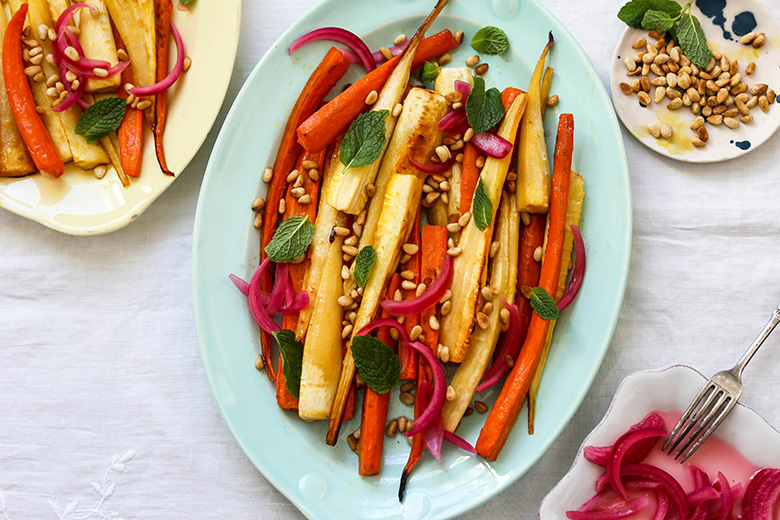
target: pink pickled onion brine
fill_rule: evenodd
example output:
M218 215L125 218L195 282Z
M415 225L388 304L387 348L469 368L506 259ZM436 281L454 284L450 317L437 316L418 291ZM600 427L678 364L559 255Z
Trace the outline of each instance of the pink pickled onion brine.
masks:
M716 481L712 482L706 472L694 465L688 464L691 475L692 489L687 494L682 486L673 476L657 466L648 463L644 460L658 445L658 439L666 436L666 428L662 417L654 411L640 422L634 425L611 446L601 447L586 446L584 450L584 458L601 466L606 466L607 472L596 480L596 494L582 505L579 510L566 512L567 518L575 520L609 520L617 518L632 518L642 504L652 496L655 502L655 509L650 516L642 516L654 520L661 520L681 518L687 520L730 520L735 518L735 506L741 506L740 520L771 520L780 506L780 469L763 468L752 476L743 497L741 483L731 487L729 479L719 470Z
M376 63L370 50L360 37L345 29L336 27L326 27L314 30L300 37L291 44L288 49L288 54L291 55L302 46L315 41L326 40L335 41L348 46L360 59L367 72L373 71L376 67Z

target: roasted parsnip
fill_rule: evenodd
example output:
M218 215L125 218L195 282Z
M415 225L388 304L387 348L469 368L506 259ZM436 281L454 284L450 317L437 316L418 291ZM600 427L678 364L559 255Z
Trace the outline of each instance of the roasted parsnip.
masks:
M528 90L528 105L525 116L521 122L518 153L518 177L516 190L518 211L534 213L546 213L548 208L551 188L550 169L546 146L542 116L543 107L546 103L542 99L542 83L546 56L554 41L550 32L549 40L542 53L535 67Z
M475 328L471 341L471 345L462 363L453 377L451 384L455 391L456 398L446 402L442 411L443 426L448 432L455 430L469 405L480 382L492 358L502 326L500 312L503 306L499 299L504 299L510 304L514 303L517 279L517 268L520 224L519 214L516 210L516 200L513 194L504 191L497 216L498 220L493 239L501 244L497 254L490 262L490 286L498 288L498 293L491 298L492 311L487 314L489 322L487 328Z
M38 171L35 166L15 122L7 96L3 75L0 73L0 177L15 177L27 175ZM5 29L8 23L4 10L0 8L0 41L4 39ZM0 62L2 59L2 48L0 48Z
M104 0L83 0L95 10L88 9L82 10L80 14L80 31L79 40L87 56L94 59L108 62L112 67L118 64L117 50L111 27L111 23ZM111 77L101 78L89 78L87 84L87 92L115 91L121 84L121 75L117 74Z
M484 268L490 246L495 218L499 205L503 187L512 159L511 153L502 159L488 158L480 175L492 204L492 215L491 224L484 232L478 229L473 218L463 227L458 245L463 253L455 257L453 264L452 299L451 311L442 319L440 333L440 343L449 348L451 361L459 363L463 361L470 345L471 335L475 325L476 307L483 278L485 272ZM523 116L527 100L526 94L519 94L507 111L497 133L514 145L518 125Z
M389 112L385 121L385 146L379 158L369 165L356 168L342 166L332 190L326 193L327 200L334 207L344 212L357 215L364 207L368 199L366 188L368 184L374 183L386 152L396 124L396 118L393 114L394 109L402 100L408 84L412 62L418 46L428 28L449 0L439 0L435 8L429 15L417 31L407 47L372 107L372 111L386 110Z
M417 176L418 171L410 162L408 157L409 149L415 157L427 157L441 140L441 130L436 129L436 122L447 113L446 101L439 95L421 88L412 88L408 94L380 172L388 178L383 195L375 194L370 210L378 211L372 244L376 251L376 259L364 290L354 327L355 333L375 318L386 285L398 264L402 246L408 238L421 199L423 180ZM355 374L355 367L350 345L344 358L339 385L331 414L326 441L331 445L335 445L342 420L347 396ZM370 215L366 222L372 221Z

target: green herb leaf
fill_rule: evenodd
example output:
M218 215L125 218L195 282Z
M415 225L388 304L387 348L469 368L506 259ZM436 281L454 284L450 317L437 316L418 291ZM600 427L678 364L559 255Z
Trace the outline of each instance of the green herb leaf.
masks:
M389 347L381 341L371 336L361 335L353 338L351 346L352 354L357 370L367 385L376 392L382 394L389 392L391 386L399 382L401 369L400 362L396 353Z
M472 202L472 211L474 222L477 227L480 231L485 231L492 221L493 206L483 182L482 178L480 177L476 188L474 194Z
M265 251L271 261L278 263L282 263L291 262L301 257L312 242L315 232L315 225L309 221L309 216L302 217L297 215L290 217L283 221L276 231L272 239L265 248Z
M107 136L116 130L120 125L124 117L127 105L124 99L117 97L109 97L100 100L94 103L82 113L76 125L76 133L84 136L89 143L93 143Z
M645 14L642 20L642 27L647 30L656 30L663 34L671 30L676 20L667 13L662 11L652 10L648 10Z
M713 56L707 44L705 35L698 19L694 16L686 13L681 16L678 24L676 30L678 41L685 55L695 64L700 67L706 67Z
M504 108L501 102L501 93L495 88L485 91L485 82L483 78L479 77L475 77L474 84L465 106L467 117L470 125L475 133L479 133L487 131L499 122L504 116Z
M389 110L377 110L360 114L351 125L341 144L339 158L346 168L355 168L365 166L379 159L386 144L386 130L385 121L389 114Z
M682 8L678 3L672 0L629 0L620 10L617 17L631 27L639 29L643 28L642 22L646 12L650 10L660 11L668 14L672 17L677 17L680 13Z
M303 345L295 339L295 334L292 330L283 329L273 334L279 345L282 359L283 372L287 389L295 398L299 398L301 378L303 351Z
M421 84L426 85L430 84L431 82L435 81L441 70L441 67L436 65L432 62L426 61L424 64L420 73L420 80Z
M550 294L544 289L540 287L534 287L531 292L530 304L533 309L542 319L549 320L556 320L559 316L559 310L556 303Z
M179 0L179 3L183 5L187 6L195 2L195 0Z
M509 42L506 34L500 28L492 26L487 26L477 31L471 41L471 47L478 52L482 54L493 55L500 55L507 51L509 47Z
M373 246L369 245L362 248L357 255L355 262L354 276L358 286L365 287L374 264L376 260L376 251Z

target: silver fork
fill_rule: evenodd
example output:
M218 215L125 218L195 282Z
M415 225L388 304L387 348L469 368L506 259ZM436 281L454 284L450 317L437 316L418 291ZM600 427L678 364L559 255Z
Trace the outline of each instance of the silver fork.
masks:
M780 322L780 306L773 311L772 317L747 351L733 368L716 373L703 387L683 415L668 437L663 447L671 455L677 450L675 461L684 453L681 463L686 461L718 427L735 406L743 391L742 378L743 370L766 339Z

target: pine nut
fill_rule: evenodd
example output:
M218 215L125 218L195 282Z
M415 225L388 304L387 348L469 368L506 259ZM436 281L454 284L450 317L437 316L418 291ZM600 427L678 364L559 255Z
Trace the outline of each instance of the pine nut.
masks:
M145 100L139 102L136 108L141 111L145 110L150 107L151 107L153 101L149 100Z
M265 204L265 199L261 197L257 197L253 202L251 207L253 211L258 212L262 210L264 208Z
M477 55L472 55L465 60L465 64L470 67L477 65L479 61L479 56Z
M753 120L753 116L748 114L741 117L740 120L743 123L751 123Z
M376 90L372 90L367 96L365 100L365 104L370 105L372 105L376 102L378 98L378 94Z
M455 39L458 45L459 45L462 43L464 36L464 31L460 30L455 32Z
M435 315L431 315L429 319L429 325L432 330L437 331L439 330L440 326L439 322Z
M97 179L102 179L105 175L107 172L107 167L104 165L99 165L95 167L93 171L94 175Z
M500 242L496 241L495 241L491 243L491 244L489 252L489 257L492 258L497 254L500 248Z
M404 392L400 394L399 398L402 403L406 405L413 405L415 402L415 397L412 393ZM399 430L400 428L400 424L399 425ZM400 419L399 422L400 423Z
M333 230L337 236L347 236L350 234L350 230L348 228L340 226L334 226Z
M749 76L750 75L752 75L755 70L756 66L757 65L753 62L749 62L745 69L745 74Z
M255 361L255 367L258 371L262 371L263 370L265 365L264 364L263 360L262 355L258 355Z
M307 193L302 196L298 198L298 203L302 205L306 205L311 203L312 201L311 195Z
M33 77L33 81L37 83L41 83L45 81L46 78L44 73L42 72L40 72L34 76Z
M724 118L720 115L712 115L707 118L707 122L708 122L713 125L717 126L721 124Z
M491 302L487 302L483 305L482 312L487 315L491 314L491 313L493 309L493 303Z
M484 75L488 70L489 66L487 63L483 63L475 68L475 73L479 76Z
M339 297L337 301L338 303L341 307L347 307L354 303L354 300L348 295L344 295L340 297Z
M456 221L455 223L451 223L447 224L446 228L449 233L457 233L461 231L461 227Z
M31 67L26 67L24 70L25 75L29 76L30 77L34 76L39 73L42 72L42 68L39 66L29 66Z
M691 140L692 144L697 147L700 148L706 147L706 143L702 141L697 137L693 137Z
M482 312L477 312L476 315L476 320L479 327L484 330L488 328L489 324L489 319L487 315Z
M670 124L663 124L661 128L661 135L664 139L668 139L667 140L671 138L673 134L673 130Z
M705 120L702 116L698 116L693 122L690 127L691 130L696 130L701 127L705 124Z
M190 56L185 56L184 60L183 61L183 72L187 72L191 67L192 63L192 60Z
M402 33L397 36L394 41L394 45L399 45L407 40L407 36L406 35Z
M761 95L759 98L758 102L759 106L763 112L767 113L769 110L769 106L768 99L766 95Z
M776 95L774 90L772 89L768 89L766 93L767 98L770 105L774 103L776 99Z
M766 37L765 33L761 32L763 33L758 34L752 42L752 46L755 48L759 48L763 46L766 42Z
M407 427L408 421L407 417L403 416L399 416L401 417L398 417L397 422L399 432L405 432Z
M263 174L263 178L264 182L268 183L271 182L273 175L273 169L270 167L266 167Z
M683 102L681 98L677 98L672 100L667 104L667 108L670 110L677 110L683 106Z
M744 45L751 44L756 37L757 36L755 32L749 32L741 37L740 39L740 43Z
M509 323L510 317L510 311L506 308L502 308L499 313L499 316L502 323L507 324Z
M103 78L107 77L108 75L108 71L103 68L97 67L93 69L93 73L97 76Z
M425 283L421 283L416 287L415 292L416 297L418 297L422 295L427 289L427 285Z
M481 289L481 294L483 298L487 301L492 300L493 296L493 294L490 288L486 286Z
M660 138L661 133L660 131L660 127L654 124L649 124L648 126L648 130L653 137L657 139ZM534 256L536 256L535 253Z
M419 246L415 244L409 243L405 243L402 247L405 253L412 255L416 254L419 250Z
M651 101L651 100L647 92L641 91L638 94L639 102L645 107L650 105Z
M632 48L634 49L638 49L643 48L645 47L647 43L645 38L643 37L638 37L632 44Z
M400 103L399 103L394 106L394 107L392 111L392 116L394 117L398 117L402 111L403 107L404 106Z
M726 126L732 129L734 129L738 127L740 122L732 117L724 117L723 122Z
M446 395L446 400L449 401L454 401L457 397L457 392L453 386L451 385L450 384L447 388Z
M77 62L81 59L78 53L74 47L70 46L67 46L64 52L68 58L75 62Z
M634 72L637 68L637 64L632 57L628 56L626 56L624 60L624 63L626 67L629 72Z
M354 452L356 452L358 446L358 442L354 435L350 434L347 438L347 440L351 450Z
M546 106L551 108L557 106L557 105L559 101L559 96L556 94L547 99L546 102Z
M488 407L484 402L480 401L475 401L474 404L474 408L481 414L485 413L488 409Z
M451 305L452 305L451 301L448 300L441 305L440 312L442 316L446 316L449 312L451 309Z
M401 284L401 287L406 290L410 290L411 291L416 290L417 286L417 284L412 281L408 280L404 280Z
M448 249L447 252L448 256L455 257L459 256L462 252L462 248L458 246L459 247L453 247Z

